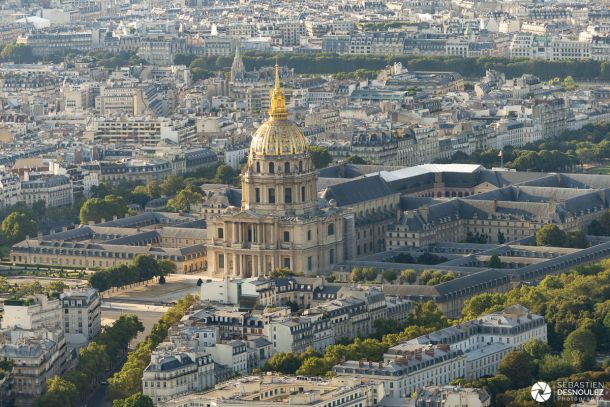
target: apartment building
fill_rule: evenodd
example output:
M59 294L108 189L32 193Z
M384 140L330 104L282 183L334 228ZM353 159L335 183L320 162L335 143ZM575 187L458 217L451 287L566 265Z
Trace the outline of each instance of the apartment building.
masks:
M62 319L61 303L58 299L50 298L45 295L37 294L31 298L22 300L9 300L4 303L4 313L0 328L5 329L19 329L23 330L52 329L58 328L63 326Z
M458 378L463 377L465 373L466 359L462 351L458 349L450 349L449 345L440 344L438 345L423 345L408 352L402 357L390 362L346 361L334 366L333 371L337 376L344 377L357 376L382 383L384 387L384 393L390 398L408 398L414 392L424 386L446 384Z
M21 200L21 183L19 178L16 174L2 172L0 175L0 210L14 205Z
M214 370L214 363L209 354L198 352L185 352L175 351L171 344L163 343L159 349L152 352L150 364L143 370L142 383L142 390L143 394L150 397L155 405L159 405L167 401L173 400L183 395L200 392L213 387L215 383Z
M409 398L413 392L427 386L445 385L458 378L465 377L473 380L494 374L503 356L511 350L522 347L526 342L536 339L546 342L547 338L546 324L542 316L535 315L521 305L514 305L500 312L490 314L401 343L388 349L382 362L346 361L334 366L333 371L340 376L358 375L382 382L387 395L392 398Z
M69 348L79 348L84 346L98 334L101 332L101 300L96 289L89 288L66 291L60 295L60 299L62 307L63 327L67 344Z
M196 141L196 130L195 121L187 118L176 119L164 118L157 119L144 117L131 117L114 119L98 118L94 119L88 127L86 135L94 141L100 143L112 143L121 146L154 146L164 140L169 140L175 143L183 145L192 143Z
M52 329L24 330L20 328L0 330L0 359L13 361L14 366L7 379L10 383L12 403L15 407L29 407L33 405L36 398L45 391L45 384L47 380L56 375L63 375L67 368L66 361L67 353L66 346L62 330L58 327Z
M60 55L68 51L73 50L79 51L85 53L91 51L96 44L99 44L99 31L86 30L86 31L46 31L31 32L21 35L17 38L16 43L26 45L32 47L32 54L36 57L47 57L55 55Z
M61 175L45 177L46 176L30 180L21 181L21 193L20 200L26 203L26 205L30 206L39 201L44 201L47 208L54 207L67 206L72 205L74 197L72 184L69 177Z

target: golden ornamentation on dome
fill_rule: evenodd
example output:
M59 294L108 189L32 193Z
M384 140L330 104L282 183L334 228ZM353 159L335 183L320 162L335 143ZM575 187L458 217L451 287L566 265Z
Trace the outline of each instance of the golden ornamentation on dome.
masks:
M259 128L253 136L250 151L251 155L257 156L276 155L274 156L304 154L307 150L307 141L301 130L293 122L288 120L284 93L281 87L279 73L279 66L276 61L275 72L275 83L273 88L270 93L270 100L269 119L263 124Z

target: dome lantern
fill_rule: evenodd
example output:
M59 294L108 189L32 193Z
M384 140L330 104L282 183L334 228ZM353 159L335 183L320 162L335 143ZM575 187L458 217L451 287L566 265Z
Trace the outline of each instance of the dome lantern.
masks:
M280 82L279 71L279 66L276 61L275 72L275 82L273 87L270 92L270 100L269 119L259 127L253 136L250 149L250 158L272 156L279 156L302 155L307 153L308 147L308 143L304 135L295 123L287 119L287 114L285 96Z

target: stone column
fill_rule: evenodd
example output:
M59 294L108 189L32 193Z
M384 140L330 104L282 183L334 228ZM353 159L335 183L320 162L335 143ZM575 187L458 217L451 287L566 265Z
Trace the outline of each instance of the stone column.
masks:
M259 265L258 276L260 276L264 275L265 271L265 263L264 259L265 257L264 255L260 255L259 257L258 255Z

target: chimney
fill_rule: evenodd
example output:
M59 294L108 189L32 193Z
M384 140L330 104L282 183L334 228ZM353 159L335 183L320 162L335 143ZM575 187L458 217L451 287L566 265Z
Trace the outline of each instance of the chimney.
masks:
M499 201L495 200L493 202L493 212L496 213L497 211L498 202Z

